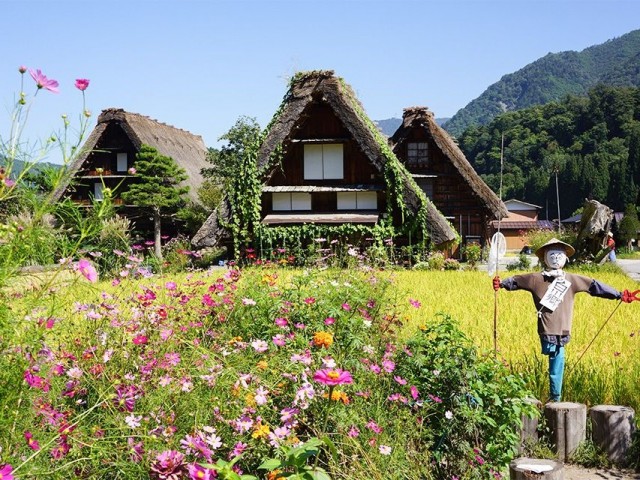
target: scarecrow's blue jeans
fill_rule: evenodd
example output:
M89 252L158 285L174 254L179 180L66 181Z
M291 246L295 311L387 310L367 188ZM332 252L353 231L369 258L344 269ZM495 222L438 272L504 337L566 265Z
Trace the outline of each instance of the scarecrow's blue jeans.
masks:
M550 400L556 402L560 401L561 397L565 362L565 356L564 347L559 345L542 340L542 354L549 356L549 371L550 393Z

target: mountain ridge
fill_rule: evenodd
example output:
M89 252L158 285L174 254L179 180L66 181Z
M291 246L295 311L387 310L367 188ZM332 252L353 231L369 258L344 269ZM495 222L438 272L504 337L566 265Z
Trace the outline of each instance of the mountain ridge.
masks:
M640 86L640 28L600 44L588 47L580 51L566 51L548 54L512 73L503 75L499 81L491 85L478 97L454 114L443 126L451 135L458 136L467 128L473 125L485 125L502 113L561 100L568 95L586 96L589 89L600 83L615 86Z

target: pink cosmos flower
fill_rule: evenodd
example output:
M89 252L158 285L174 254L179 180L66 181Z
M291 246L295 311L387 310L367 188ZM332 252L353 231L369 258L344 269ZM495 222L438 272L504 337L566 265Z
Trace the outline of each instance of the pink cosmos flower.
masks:
M394 380L399 384L402 385L406 385L407 381L401 377L399 376L394 376Z
M0 480L13 480L14 478L13 474L12 473L13 469L11 465L9 464L5 464L0 470Z
M286 327L288 323L287 319L280 317L279 317L275 319L275 324L280 327Z
M19 73L23 74L27 71L27 67L23 65L20 65L19 68Z
M218 476L212 474L212 470L206 468L196 463L188 465L189 478L193 480L209 480Z
M35 451L40 450L40 446L38 441L34 439L32 433L29 431L25 431L24 436L27 443L28 447ZM5 478L0 475L0 479L1 479Z
M348 436L352 438L357 438L360 434L360 432L356 426L351 426L351 427L348 432Z
M383 369L388 373L390 373L394 371L395 369L395 364L393 361L386 359L387 360L383 360L382 365Z
M98 279L98 275L97 271L90 261L85 259L82 259L78 261L76 268L79 272L88 280L94 284Z
M324 324L327 325L333 325L331 324L335 323L335 318L331 317L327 317L324 321Z
M345 311L349 311L351 310L351 306L347 303L343 303L342 306L342 307Z
M29 69L30 74L36 83L38 90L43 88L52 92L53 93L59 93L58 87L59 83L55 80L49 79L42 73L40 69L35 70Z
M375 421L371 420L366 424L366 428L367 428L377 434L381 434L383 430L382 429Z
M140 334L136 336L135 336L132 341L135 345L142 345L147 344L148 340L146 336L141 334Z
M421 307L421 303L417 300L413 299L409 299L409 302L412 306L416 308L420 308Z
M393 449L389 446L385 445L379 445L379 450L380 454L385 455L390 455L392 450Z
M349 371L338 369L330 370L332 369L321 369L314 374L313 378L316 382L324 384L330 386L334 386L344 384L350 384L354 381Z
M87 79L80 78L75 80L75 87L81 91L83 91L87 89L91 80Z
M410 392L413 399L416 400L419 396L419 392L417 388L418 387L412 386L410 388Z
M137 172L136 168L132 167L128 169L128 173L131 175L133 175Z

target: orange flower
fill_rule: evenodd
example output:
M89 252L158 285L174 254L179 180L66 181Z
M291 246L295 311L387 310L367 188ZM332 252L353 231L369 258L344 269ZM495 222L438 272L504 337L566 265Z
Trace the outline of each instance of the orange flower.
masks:
M333 341L333 335L328 332L320 331L315 333L313 339L314 346L328 348L332 345Z
M344 391L334 390L331 395L331 400L334 401L340 401L344 404L347 405L351 402L349 398ZM328 393L324 393L322 398L328 398Z
M279 477L279 474L283 472L282 471L278 469L272 471L267 474L267 480L275 480L283 477Z
M251 436L255 439L262 438L266 438L270 432L269 426L268 425L258 424L255 428Z
M268 368L268 364L266 361L262 360L257 363L257 367L261 370L265 370Z

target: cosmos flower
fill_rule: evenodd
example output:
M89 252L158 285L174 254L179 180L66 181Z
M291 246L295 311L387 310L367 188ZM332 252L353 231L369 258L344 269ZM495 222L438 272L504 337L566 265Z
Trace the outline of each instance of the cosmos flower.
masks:
M75 80L75 87L81 91L83 91L87 89L91 80L87 79L80 78Z
M49 79L42 73L40 69L35 70L29 69L30 74L36 83L38 89L45 89L50 91L53 93L59 93L58 87L59 83L55 80Z
M316 382L324 384L330 386L334 386L344 384L350 384L354 381L349 371L338 369L333 370L327 369L321 369L316 372L313 377Z
M77 262L76 268L86 279L93 283L97 282L98 278L98 274L97 271L90 261L85 259L82 259Z

